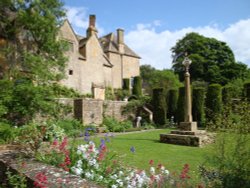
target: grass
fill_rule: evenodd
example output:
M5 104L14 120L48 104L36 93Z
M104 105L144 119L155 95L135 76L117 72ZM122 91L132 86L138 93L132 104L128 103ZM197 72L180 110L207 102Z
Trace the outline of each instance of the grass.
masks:
M135 167L140 169L149 170L149 160L153 160L155 165L160 163L164 165L170 172L175 172L179 174L185 164L190 164L190 174L193 179L198 180L198 166L205 161L205 156L208 155L210 150L209 147L202 148L194 147L182 146L169 144L159 143L159 134L171 132L169 128L164 130L154 130L146 132L135 133L131 134L118 135L111 139L111 142L107 144L108 149L113 152L117 153L117 154L124 164L131 167ZM135 152L133 153L129 150L132 146L135 148ZM100 138L95 138L96 142L100 140Z

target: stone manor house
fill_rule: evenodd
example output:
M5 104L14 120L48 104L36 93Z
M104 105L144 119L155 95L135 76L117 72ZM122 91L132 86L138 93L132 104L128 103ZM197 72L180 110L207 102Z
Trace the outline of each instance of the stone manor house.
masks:
M64 40L67 41L70 47L68 52L65 53L68 59L66 70L66 78L60 82L61 84L74 89L83 94L93 94L95 98L103 99L105 87L110 87L114 89L118 88L122 88L124 78L128 78L132 80L134 76L139 76L140 72L140 63L139 65L140 57L124 43L124 31L121 29L117 29L117 34L110 33L102 37L98 38L98 32L95 26L96 19L95 15L89 15L89 26L86 32L86 37L76 35L68 20L66 20L60 29L59 37Z

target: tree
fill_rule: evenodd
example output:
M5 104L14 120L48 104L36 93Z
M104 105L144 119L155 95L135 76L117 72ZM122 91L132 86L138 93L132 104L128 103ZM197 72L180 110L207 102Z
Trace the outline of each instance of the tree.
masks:
M156 88L164 88L166 91L170 89L176 89L181 86L181 83L179 81L178 75L174 74L175 73L171 70L163 69L165 70L157 70L149 65L142 65L140 68L141 72L141 76L143 80L143 88L145 88L147 92L151 94L153 89Z
M57 40L59 28L62 22L62 19L65 14L62 6L63 4L58 0L37 0L39 1L27 0L14 1L8 0L4 0L0 2L0 38L3 42L1 47L1 52L2 59L1 63L2 77L6 77L14 79L17 79L24 76L38 83L47 83L48 81L55 80L62 77L66 59L64 58L63 53L66 47L62 41Z
M219 41L213 38L208 38L203 36L196 33L188 33L185 37L178 41L175 46L171 48L173 55L175 64L173 66L174 72L179 74L180 79L184 81L184 68L182 64L185 52L189 53L189 57L192 61L190 68L190 72L192 81L196 80L201 81L205 81L211 83L218 83L224 85L230 81L234 79L241 78L245 78L247 71L247 66L241 63L236 62L232 51L225 42Z
M0 95L1 99L0 110L0 121L6 120L13 124L18 125L26 124L38 114L51 114L55 115L56 107L59 104L54 100L55 94L54 88L58 86L54 83L64 76L64 70L66 59L63 54L67 48L64 42L58 40L58 32L64 15L63 4L58 0L21 0L17 1L7 0L1 0L0 3L0 76L2 78L0 85L9 89Z

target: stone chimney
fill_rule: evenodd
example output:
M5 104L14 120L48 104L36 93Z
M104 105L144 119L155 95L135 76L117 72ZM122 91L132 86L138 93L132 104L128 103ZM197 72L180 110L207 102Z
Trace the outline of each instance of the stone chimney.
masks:
M122 29L117 29L117 38L118 48L119 52L123 54L124 52L124 30Z
M95 26L96 18L96 16L94 15L90 15L89 18L89 26L87 30L87 38L88 38L93 35L96 34L97 34L98 31L97 30Z

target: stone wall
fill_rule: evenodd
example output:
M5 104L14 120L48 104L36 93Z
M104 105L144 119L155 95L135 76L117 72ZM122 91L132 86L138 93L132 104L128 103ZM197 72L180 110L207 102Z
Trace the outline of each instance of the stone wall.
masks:
M122 115L122 106L124 106L128 103L124 101L107 101L92 99L77 99L75 100L74 101L74 116L85 124L85 125L93 123L99 125L101 124L103 120L103 116L109 116L121 121L126 119L126 116Z
M128 103L125 101L105 101L104 104L104 116L109 116L121 121L125 120L126 118L127 120L127 116L123 115L122 112L122 107L126 105Z
M21 173L25 178L27 182L27 188L34 188L34 182L37 181L36 175L42 173L47 178L47 182L46 187L49 188L61 187L80 188L99 188L103 187L91 182L87 181L87 180L75 175L69 173L60 168L42 163L35 160L31 158L30 159L26 158L20 158L20 151L0 150L0 187L12 187L8 185L6 173L8 171L13 174L17 174Z

